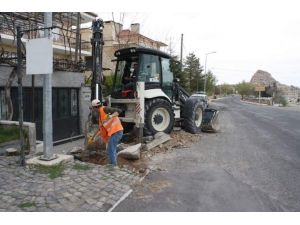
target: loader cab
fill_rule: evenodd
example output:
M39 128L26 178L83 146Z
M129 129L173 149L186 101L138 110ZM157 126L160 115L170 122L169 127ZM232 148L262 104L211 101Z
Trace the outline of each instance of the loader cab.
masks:
M117 63L111 96L115 98L134 98L136 89L136 82L141 81L145 82L145 90L154 89L162 89L167 96L172 100L173 94L173 74L170 68L170 56L160 51L152 49L142 48L125 48L127 49L122 49L115 52L116 59Z

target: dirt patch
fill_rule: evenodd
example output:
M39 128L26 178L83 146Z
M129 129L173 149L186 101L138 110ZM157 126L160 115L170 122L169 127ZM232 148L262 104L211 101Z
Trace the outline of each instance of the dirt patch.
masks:
M162 192L166 189L171 187L172 185L173 184L168 181L164 180L165 181L160 180L159 181L143 182L138 188L134 190L135 194L132 197L137 200L141 200L147 202L151 201L153 198L154 197L153 194Z
M189 147L194 143L199 141L201 136L200 134L191 134L186 132L182 130L174 131L170 134L172 139L167 142L160 145L148 151L142 150L141 153L141 158L138 160L130 160L118 157L118 164L121 168L125 167L139 173L145 173L148 167L148 163L151 158L152 157L157 154L166 153L170 152L176 149L184 150ZM91 152L89 153L88 157L85 157L84 161L91 163L97 164L104 165L108 164L108 160L107 155L105 151Z

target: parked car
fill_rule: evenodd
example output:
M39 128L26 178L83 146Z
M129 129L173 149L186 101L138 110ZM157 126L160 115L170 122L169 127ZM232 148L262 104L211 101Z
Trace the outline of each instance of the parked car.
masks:
M191 98L196 98L200 99L203 103L203 105L204 109L208 107L208 99L207 95L202 92L200 93L196 93L192 95L191 94Z

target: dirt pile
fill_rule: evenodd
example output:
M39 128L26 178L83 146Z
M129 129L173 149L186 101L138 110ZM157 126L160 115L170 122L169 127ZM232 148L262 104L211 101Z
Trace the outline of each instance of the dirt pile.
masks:
M152 157L157 154L162 153L162 154L170 152L176 149L184 149L190 147L194 143L199 141L201 136L200 134L191 134L186 132L182 130L174 130L170 135L172 139L150 150L146 151L147 150L142 150L141 154L141 158L138 160L130 160L118 157L118 163L121 168L124 167L128 168L139 173L145 173L148 167L148 163L151 158ZM88 162L103 165L109 164L108 163L107 155L102 151L90 151L87 157L81 160Z

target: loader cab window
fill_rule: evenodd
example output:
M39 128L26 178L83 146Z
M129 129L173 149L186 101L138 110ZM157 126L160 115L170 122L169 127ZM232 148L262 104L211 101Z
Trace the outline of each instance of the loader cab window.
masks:
M154 55L152 55L142 54L140 58L141 58L140 68L140 71L138 79L140 81L144 81L147 83L160 83L161 79L160 72L161 71L160 68L159 57Z
M119 91L123 89L128 86L133 86L133 84L137 81L138 65L138 58L139 57L136 56L132 57L128 57L121 59L123 60L118 60L116 70L114 81L113 90L113 92Z
M171 72L170 63L170 59L165 58L161 58L162 69L163 79L163 84L172 84L173 82L173 73Z
M171 72L170 63L170 59L165 58L161 58L162 72L162 88L165 93L171 98L173 97L173 73Z

